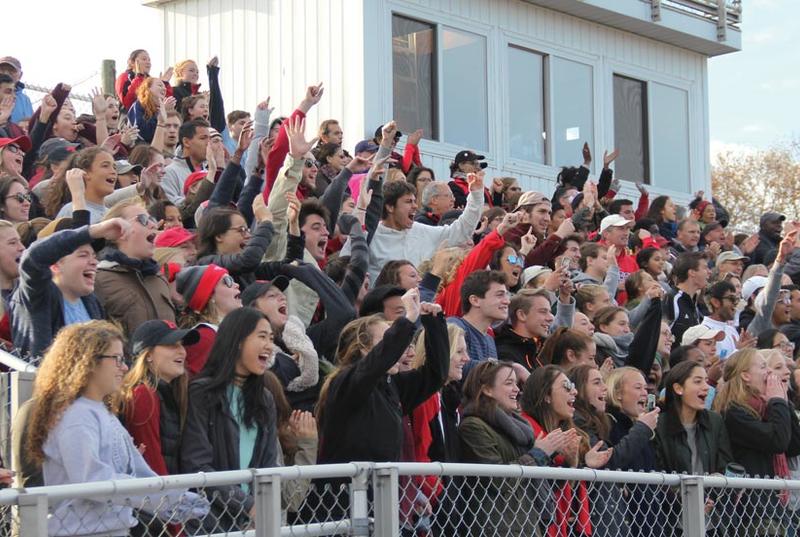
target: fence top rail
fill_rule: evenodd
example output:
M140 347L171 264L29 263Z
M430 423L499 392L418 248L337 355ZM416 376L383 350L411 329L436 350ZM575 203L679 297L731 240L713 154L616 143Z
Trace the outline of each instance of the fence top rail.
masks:
M688 476L676 474L614 471L510 465L492 465L449 463L364 463L355 462L343 464L300 466L189 474L52 486L0 490L0 505L12 505L17 503L21 495L40 494L47 496L49 502L78 498L103 498L123 496L144 495L161 491L252 483L256 479L275 475L282 480L344 478L351 478L361 473L375 471L379 473L395 470L401 476L427 475L440 476L491 477L515 479L541 479L620 483L662 486L677 486ZM735 478L718 475L697 476L707 488L779 490L800 490L800 480L769 479L763 478Z
M0 348L0 363L6 366L13 371L19 371L33 373L37 372L37 367L34 365Z

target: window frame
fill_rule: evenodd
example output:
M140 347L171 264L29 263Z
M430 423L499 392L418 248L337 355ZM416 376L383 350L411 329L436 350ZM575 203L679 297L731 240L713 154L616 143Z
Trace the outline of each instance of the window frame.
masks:
M641 116L642 130L646 138L643 148L644 154L644 176L642 179L642 183L649 186L653 186L653 177L652 156L651 152L652 146L652 123L650 81L648 80L630 76L614 71L611 75L611 92L612 108L611 116L613 136L613 144L616 145L616 131L615 86L614 81L616 77L622 78L640 83L643 89L642 118Z

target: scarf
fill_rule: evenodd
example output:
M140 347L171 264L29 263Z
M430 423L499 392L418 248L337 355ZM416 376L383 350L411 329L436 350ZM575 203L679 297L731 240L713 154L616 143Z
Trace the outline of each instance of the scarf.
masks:
M773 454L772 462L774 477L784 479L790 479L790 473L788 464L788 460L785 453ZM751 397L747 402L759 415L762 421L767 420L767 403L760 397ZM783 506L788 505L789 495L789 490L781 490L778 495L780 501Z
M614 362L616 367L620 367L624 366L629 353L629 349L634 337L633 332L619 336L613 336L599 332L595 332L593 338L598 348L603 351L606 355L611 356Z
M555 498L556 505L555 522L547 527L547 537L568 537L572 535L579 535L588 536L592 535L592 528L590 514L588 492L584 481L579 481L577 495L578 506L576 515L573 520L574 532L570 532L570 526L574 493L571 481L564 481L563 485L557 487ZM532 427L536 437L547 434L543 427L532 417L522 414ZM553 466L566 466L566 460L563 455L559 454L553 458Z
M496 407L493 416L486 416L476 413L474 405L466 405L463 412L464 417L473 416L478 416L509 439L515 446L526 451L530 450L534 445L534 434L532 428L524 418L515 413L508 413Z
M123 266L128 267L139 272L144 276L149 276L156 275L159 271L159 266L157 262L151 258L148 258L143 260L131 258L126 255L117 249L109 248L104 251L103 259L117 263Z

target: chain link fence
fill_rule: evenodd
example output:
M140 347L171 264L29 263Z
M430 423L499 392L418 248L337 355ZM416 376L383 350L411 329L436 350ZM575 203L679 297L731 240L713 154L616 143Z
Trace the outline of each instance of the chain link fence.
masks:
M538 536L542 537L681 536L745 537L797 535L800 481L601 471L539 467L455 464L382 464L352 463L160 477L0 491L0 503L5 509L0 536L72 535L169 537L203 535L315 536L319 535L434 536Z

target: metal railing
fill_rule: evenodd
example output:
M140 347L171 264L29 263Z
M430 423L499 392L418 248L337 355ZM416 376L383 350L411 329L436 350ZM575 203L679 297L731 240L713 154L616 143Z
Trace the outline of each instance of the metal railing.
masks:
M139 536L196 535L266 535L270 536L371 535L383 537L405 535L528 535L559 534L565 528L578 534L590 527L592 536L632 535L702 536L751 535L786 535L796 530L797 517L792 496L800 493L800 481L604 471L506 465L391 463L353 463L347 464L261 469L99 482L0 491L0 502L11 514L0 527L0 535L38 536L88 533L115 535ZM211 501L211 513L179 522L171 509L172 518L163 516L164 507L190 488ZM239 501L225 504L225 489L232 487L249 495L253 507L244 514ZM299 484L304 493L300 503L287 502L287 489L295 490ZM108 519L99 531L96 522L97 514ZM81 515L96 523L82 528Z
M652 4L659 4L663 7L671 7L679 11L716 21L720 19L736 27L742 22L742 6L740 1L720 0L643 0L648 1Z

